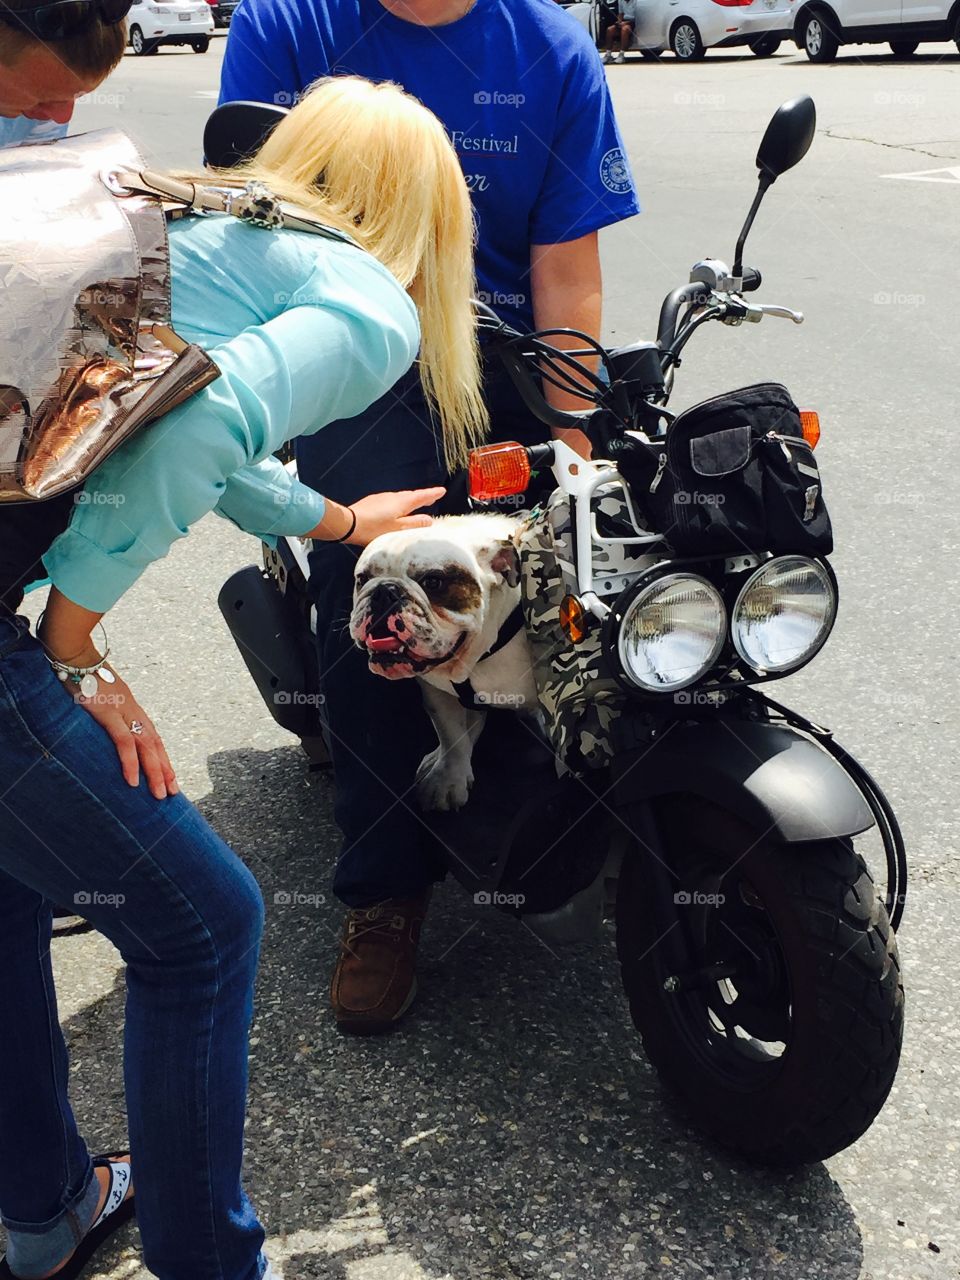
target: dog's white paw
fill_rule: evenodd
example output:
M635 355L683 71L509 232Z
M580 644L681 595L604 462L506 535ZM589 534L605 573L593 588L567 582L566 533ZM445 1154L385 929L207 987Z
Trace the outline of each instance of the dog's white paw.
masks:
M423 758L418 770L416 787L418 800L422 809L445 811L461 809L467 802L474 777L469 759L461 755L442 756L438 748Z

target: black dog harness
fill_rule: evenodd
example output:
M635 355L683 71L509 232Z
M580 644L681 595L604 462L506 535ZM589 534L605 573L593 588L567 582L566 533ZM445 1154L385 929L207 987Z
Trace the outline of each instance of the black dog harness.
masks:
M524 622L521 606L519 602L502 626L494 643L481 657L476 665L478 665L504 648L517 634L523 628ZM487 710L487 704L478 702L476 694L469 679L458 683L452 683L453 690L461 704L469 710Z

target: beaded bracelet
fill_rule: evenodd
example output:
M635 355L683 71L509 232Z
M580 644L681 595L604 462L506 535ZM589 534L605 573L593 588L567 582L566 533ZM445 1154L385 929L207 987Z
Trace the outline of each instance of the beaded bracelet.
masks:
M82 697L91 698L97 694L99 685L97 680L101 679L107 684L115 684L116 676L104 666L110 653L110 649L105 629L100 625L105 643L104 651L95 664L81 667L62 662L47 654L47 660L61 682L74 685Z

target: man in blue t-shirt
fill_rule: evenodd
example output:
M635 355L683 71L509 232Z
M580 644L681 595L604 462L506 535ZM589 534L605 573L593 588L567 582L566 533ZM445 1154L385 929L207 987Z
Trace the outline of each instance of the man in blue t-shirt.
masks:
M477 270L479 295L514 327L600 329L602 289L597 231L637 213L639 206L598 54L586 33L552 0L243 0L232 19L222 75L221 101L251 99L289 106L318 76L340 73L396 81L441 118L463 165L478 220ZM333 887L350 909L331 994L339 1025L349 1031L385 1031L405 1013L415 993L414 954L432 883L443 872L412 799L417 764L435 743L415 682L387 682L371 675L347 633L355 555L347 548L319 543L310 558L326 713L337 786L336 817L345 837ZM298 463L303 481L347 504L370 492L446 482L436 432L414 371L369 412L298 442ZM492 363L484 374L493 438L534 442L547 433L522 407L506 376ZM559 408L583 406L552 388L549 397ZM586 440L577 432L567 433L568 442L586 452Z

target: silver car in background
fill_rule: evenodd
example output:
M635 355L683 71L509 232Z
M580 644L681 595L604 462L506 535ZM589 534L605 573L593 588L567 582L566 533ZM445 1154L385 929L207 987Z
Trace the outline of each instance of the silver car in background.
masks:
M646 57L655 58L669 48L679 60L696 61L705 57L707 49L747 45L757 57L768 57L777 51L782 40L792 38L796 11L800 0L643 0L639 7L632 49ZM564 7L569 15L586 29L598 45L603 45L607 21L604 14L613 8L596 0L576 0Z

